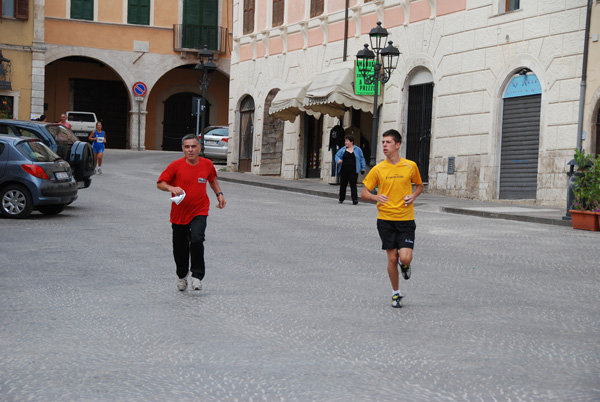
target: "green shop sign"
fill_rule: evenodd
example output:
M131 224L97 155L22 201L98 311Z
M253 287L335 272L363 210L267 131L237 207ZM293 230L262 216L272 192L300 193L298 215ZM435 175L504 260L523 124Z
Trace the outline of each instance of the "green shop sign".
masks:
M365 83L364 75L360 72L359 65L363 70L362 66L365 65L367 72L367 76L374 76L374 70L375 60L367 61L358 61L358 59L355 63L355 95L364 95L373 96L375 91L375 83L369 84ZM377 84L377 94L380 95L381 93L381 86L379 82Z

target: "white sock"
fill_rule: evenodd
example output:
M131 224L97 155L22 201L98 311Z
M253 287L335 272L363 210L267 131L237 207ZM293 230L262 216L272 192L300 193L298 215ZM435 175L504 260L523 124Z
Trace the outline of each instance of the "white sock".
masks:
M393 295L397 294L401 296L402 296L402 294L400 290L399 289L397 290L393 290Z

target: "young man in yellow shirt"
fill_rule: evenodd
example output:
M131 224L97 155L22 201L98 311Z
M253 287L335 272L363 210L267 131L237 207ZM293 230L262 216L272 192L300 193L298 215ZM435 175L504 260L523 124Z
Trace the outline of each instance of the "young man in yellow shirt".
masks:
M404 278L408 280L410 276L416 225L414 219L414 201L423 191L423 186L419 171L415 162L400 157L399 152L401 145L402 137L398 131L392 129L383 133L382 145L386 159L373 167L364 180L364 186L360 197L366 200L377 201L378 214L377 219L377 227L382 243L382 249L386 250L388 263L387 268L393 290L392 307L402 307L402 300L403 296L399 288L399 264ZM377 186L378 188L377 196L370 192ZM413 194L412 187L413 182L416 186Z

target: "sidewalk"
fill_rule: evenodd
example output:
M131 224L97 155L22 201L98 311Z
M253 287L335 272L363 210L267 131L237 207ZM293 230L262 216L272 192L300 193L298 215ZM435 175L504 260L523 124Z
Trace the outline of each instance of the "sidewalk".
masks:
M562 219L566 212L566 208L531 206L522 204L480 201L423 193L416 201L415 206L417 210L429 210L499 219L503 219L562 226L571 226L571 221ZM236 183L256 186L279 190L295 192L337 199L339 189L338 185L333 185L323 182L319 179L288 180L277 177L252 175L247 173L228 172L218 172L219 180ZM359 194L362 187L359 186Z

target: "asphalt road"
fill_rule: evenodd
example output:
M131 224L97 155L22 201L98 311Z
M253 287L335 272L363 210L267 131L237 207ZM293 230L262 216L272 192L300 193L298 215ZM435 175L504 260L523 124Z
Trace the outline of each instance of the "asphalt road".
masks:
M385 253L381 249L375 225L376 211L372 204L338 204L336 200L227 182L221 183L228 204L224 210L210 209L206 244L207 274L202 292L178 292L170 242L169 195L154 188L159 173L179 153L106 151L103 172L61 215L50 217L35 213L26 221L0 220L0 401L512 401L600 401L600 234L570 228L417 210L417 236L412 279L400 282L406 297L403 309L392 309Z

